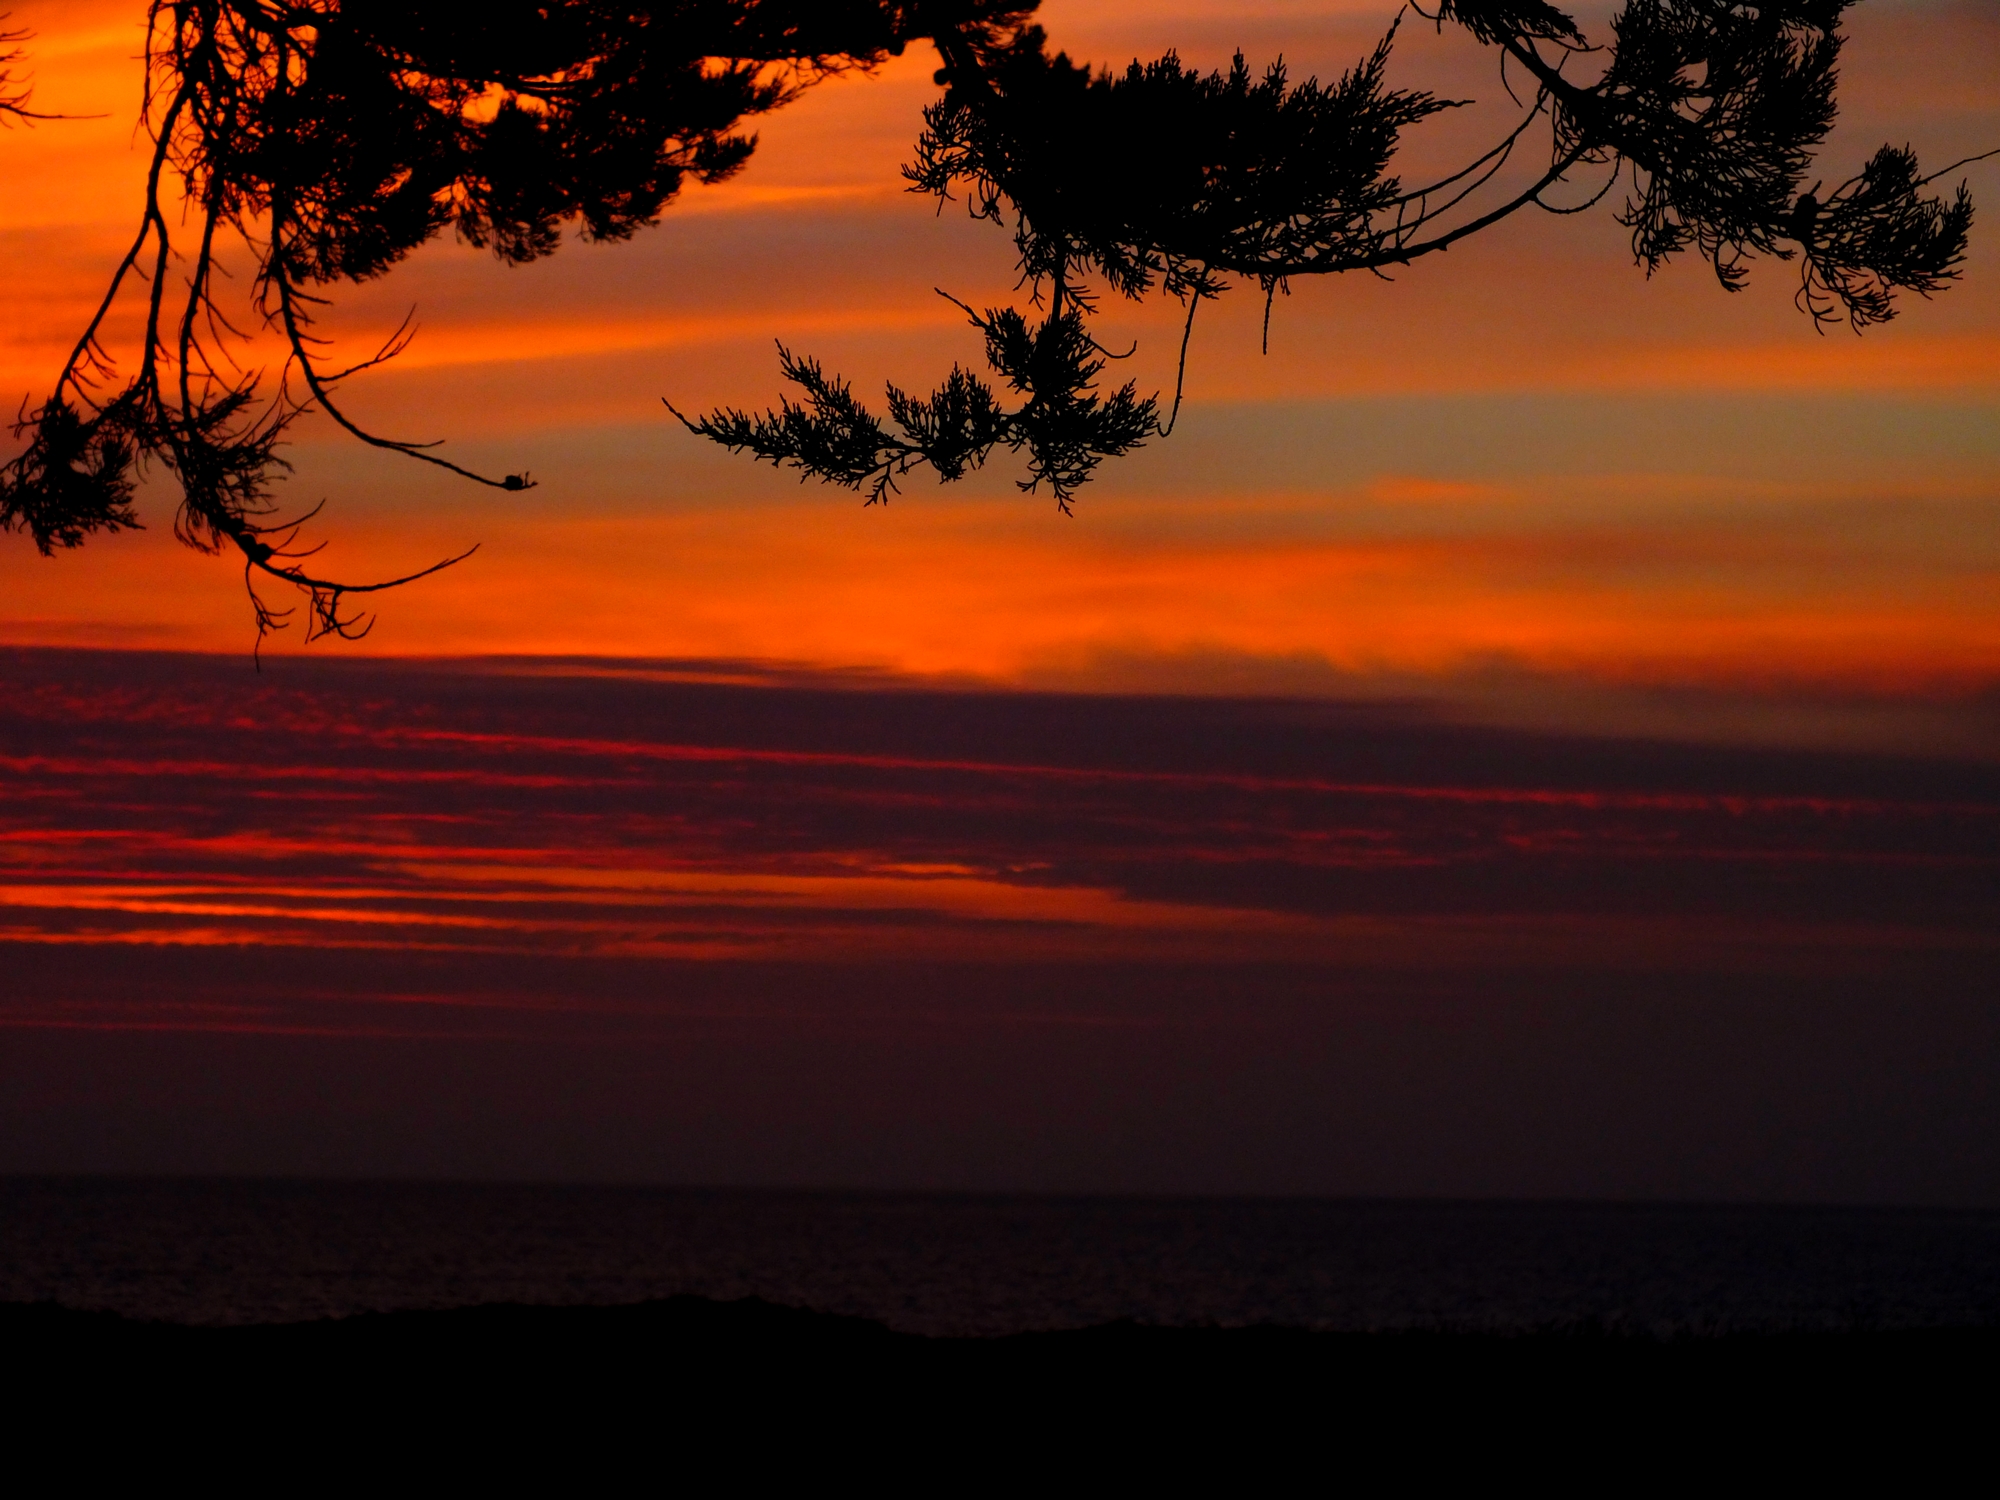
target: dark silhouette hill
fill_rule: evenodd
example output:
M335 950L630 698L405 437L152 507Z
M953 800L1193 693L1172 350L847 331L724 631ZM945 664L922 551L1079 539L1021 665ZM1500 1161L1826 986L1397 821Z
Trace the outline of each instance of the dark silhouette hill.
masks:
M1283 1328L1153 1328L1128 1324L990 1339L923 1339L868 1322L770 1305L681 1297L628 1307L491 1307L372 1315L290 1326L194 1327L141 1323L47 1306L0 1306L15 1461L68 1448L61 1467L75 1477L130 1468L252 1474L293 1489L364 1475L562 1475L584 1484L631 1465L634 1481L680 1485L845 1474L967 1491L1003 1481L1061 1484L1169 1479L1336 1487L1519 1475L1640 1487L1728 1474L1746 1483L1846 1474L1921 1484L1971 1457L1994 1391L1992 1331L1744 1335L1666 1341L1588 1328L1509 1336L1442 1333L1318 1334Z

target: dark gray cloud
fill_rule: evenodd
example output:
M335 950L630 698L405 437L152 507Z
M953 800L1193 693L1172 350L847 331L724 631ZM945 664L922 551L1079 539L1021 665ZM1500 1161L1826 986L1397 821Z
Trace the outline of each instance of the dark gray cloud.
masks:
M1408 706L941 692L698 664L284 662L260 678L240 659L27 650L0 657L0 959L2 1168L139 1167L567 1174L758 1180L1452 1192L1619 1192L1988 1200L2000 1158L2000 768L1964 763L1568 737L1463 727Z

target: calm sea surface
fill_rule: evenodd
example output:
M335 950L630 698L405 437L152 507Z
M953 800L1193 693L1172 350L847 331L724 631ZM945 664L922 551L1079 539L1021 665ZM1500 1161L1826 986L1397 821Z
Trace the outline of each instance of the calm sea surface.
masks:
M1454 1327L1524 1329L1590 1322L1665 1332L1790 1327L2000 1326L2000 1214L1901 1210L1227 1199L1062 1198L218 1180L0 1179L0 1301L39 1301L186 1322L288 1321L363 1311L486 1303L615 1304L681 1293L746 1297L870 1317L923 1333L998 1333L1132 1319L1163 1324L1272 1323L1339 1329Z

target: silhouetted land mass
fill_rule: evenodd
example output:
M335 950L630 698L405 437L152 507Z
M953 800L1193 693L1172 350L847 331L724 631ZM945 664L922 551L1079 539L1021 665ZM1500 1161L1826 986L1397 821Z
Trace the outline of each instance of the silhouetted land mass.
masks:
M213 1328L142 1323L44 1305L0 1307L11 1416L76 1420L96 1435L81 1464L110 1461L129 1442L151 1457L282 1449L285 1477L296 1483L385 1449L424 1446L466 1469L551 1458L581 1473L621 1455L643 1454L679 1479L861 1462L883 1474L916 1469L951 1487L1021 1471L1054 1478L1173 1471L1191 1463L1242 1478L1300 1462L1316 1488L1375 1477L1526 1468L1627 1484L1664 1476L1798 1476L1877 1463L1912 1482L1970 1452L1991 1411L2000 1330L1804 1333L1661 1339L1590 1327L1511 1335L1453 1333L1335 1334L1280 1328L1160 1328L1126 1324L988 1339L924 1338L870 1322L771 1305L681 1297L620 1308L499 1307L370 1315L298 1325Z
M395 356L412 334L407 322L373 355L339 369L313 325L335 286L378 278L446 229L516 265L552 254L571 225L587 240L619 241L656 222L687 181L717 182L740 169L755 146L744 126L821 80L928 42L942 63L908 178L911 187L1013 231L1028 308L965 308L996 382L957 367L927 396L889 387L887 423L812 358L782 351L782 369L804 396L762 415L727 408L683 421L698 435L883 500L917 467L956 481L1006 448L1064 511L1100 464L1170 431L1181 401L1098 387L1112 358L1090 329L1099 297L1169 295L1186 306L1182 369L1197 308L1241 280L1273 299L1301 277L1406 267L1531 207L1568 215L1612 197L1647 272L1691 251L1734 291L1760 256L1796 265L1799 306L1821 325L1885 322L1901 293L1935 294L1959 274L1973 213L1965 185L1940 198L1910 149L1886 144L1856 172L1828 177L1816 156L1834 122L1844 0L1631 0L1598 38L1543 0L1445 0L1414 15L1494 51L1520 115L1489 149L1436 180L1408 185L1393 169L1404 131L1464 102L1388 86L1391 35L1338 80L1292 82L1282 61L1204 74L1171 53L1114 73L1051 50L1031 0L687 0L655 5L586 0L445 7L362 0L153 0L142 121L155 144L137 232L47 397L20 421L28 447L0 472L0 527L26 530L44 554L136 525L136 479L152 464L179 483L178 535L198 550L241 554L260 638L288 618L256 592L260 577L303 595L310 635L366 633L354 600L438 570L367 584L320 575L274 496L287 428L316 409L362 441L499 489L528 488L528 474L477 474L419 442L366 431L339 404L340 383ZM230 357L236 327L278 332L288 353L275 383ZM144 303L143 334L123 366L105 339L122 296ZM227 246L253 259L246 308L217 271ZM0 53L0 113L25 109Z

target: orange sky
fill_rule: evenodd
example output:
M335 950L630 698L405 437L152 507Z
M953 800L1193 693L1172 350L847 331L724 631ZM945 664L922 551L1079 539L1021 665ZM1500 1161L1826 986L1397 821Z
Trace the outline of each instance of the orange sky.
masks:
M1732 298L1696 263L1645 280L1610 215L1517 221L1398 276L1296 286L1262 355L1254 292L1203 313L1181 426L1084 490L1071 520L995 471L875 507L699 444L660 408L774 401L779 338L856 379L925 389L978 346L934 287L993 304L1013 288L1009 237L897 191L932 65L915 56L774 115L740 179L686 196L652 232L515 270L448 242L345 297L326 329L364 355L414 306L422 331L405 358L349 388L365 420L540 487L496 494L302 424L289 496L325 506L328 570L379 576L482 543L468 564L389 597L365 646L275 639L257 676L240 569L174 544L170 493L145 496L146 529L46 561L20 536L0 548L0 1170L322 1172L1180 1190L1992 1202L2000 1141L1992 994L2000 774L2000 224L1980 222L1964 284L1865 338L1815 333L1777 265ZM38 105L75 117L0 134L0 384L41 396L133 226L139 0L12 0L32 42ZM1990 0L1867 0L1855 9L1835 172L1906 139L1933 165L2000 144L2000 12ZM1046 0L1056 43L1109 63L1175 46L1203 65L1284 53L1298 77L1350 67L1393 14L1377 0ZM1401 80L1492 101L1491 61L1411 26ZM1107 306L1103 341L1135 340L1134 379L1169 384L1179 310ZM1412 143L1412 173L1454 159L1505 113L1465 111ZM1972 173L1982 204L2000 203L2000 161Z
M292 495L326 500L331 559L351 571L403 570L479 541L472 563L388 600L367 651L400 654L503 652L751 658L1020 683L1341 693L1510 672L1553 682L1692 685L1744 692L1977 696L2000 680L2000 250L1982 222L1964 284L1865 339L1819 336L1793 308L1787 268L1765 265L1737 298L1691 262L1647 283L1609 218L1519 221L1397 278L1301 286L1277 308L1269 357L1257 353L1257 297L1237 293L1198 327L1184 428L1086 490L1073 521L996 473L949 491L919 481L886 510L705 450L666 422L658 404L768 403L777 393L773 338L820 354L863 387L926 385L976 348L933 285L978 302L1004 299L1012 282L1007 239L896 191L932 64L912 56L877 77L836 82L764 123L761 151L736 183L690 193L657 229L622 247L572 247L521 271L448 243L348 298L333 326L360 347L416 306L423 333L399 366L354 387L353 406L403 436L452 438L456 455L541 479L528 495L497 497L305 430ZM21 395L42 393L133 219L136 3L16 4L30 28L39 107L85 116L0 139L7 203L0 253L12 314L0 338L0 376ZM18 537L0 547L0 642L248 649L251 627L233 567L176 548L156 493L145 532L44 562ZM2000 17L1990 5L1871 0L1855 11L1837 163L1854 164L1883 139L1912 142L1932 165L2000 142ZM1394 12L1374 3L1146 6L1049 0L1044 17L1057 44L1106 62L1169 46L1218 64L1232 45L1324 75L1349 65ZM1500 91L1485 57L1414 28L1402 49L1404 79L1487 99ZM1107 338L1137 338L1141 382L1169 382L1175 308L1110 309ZM1412 148L1436 161L1497 118L1487 113ZM2000 167L1973 170L1982 202L2000 195Z

